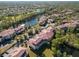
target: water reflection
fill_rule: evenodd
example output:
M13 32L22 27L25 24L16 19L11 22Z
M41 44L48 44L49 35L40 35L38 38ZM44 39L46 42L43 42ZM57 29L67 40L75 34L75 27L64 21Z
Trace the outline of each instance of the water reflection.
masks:
M38 18L34 17L33 18L26 20L25 24L27 25L25 26L32 26L36 24L37 24L37 19Z

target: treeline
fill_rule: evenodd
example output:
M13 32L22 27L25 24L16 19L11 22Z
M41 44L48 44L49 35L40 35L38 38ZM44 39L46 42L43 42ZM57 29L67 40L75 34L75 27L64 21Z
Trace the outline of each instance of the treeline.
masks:
M76 35L79 33L79 31L76 30L76 31L74 31L74 28L68 28L68 29L65 35L63 35L64 32L63 32L63 30L56 30L56 35L55 35L55 39L52 39L52 42L51 42L51 48L54 56L58 56L58 57L68 57L68 56L72 56L72 54L69 54L69 53L73 53L73 52L67 52L68 51L68 48L66 52L66 49L65 50L66 46L64 44L65 44L70 47L71 49L73 48L79 50L79 36ZM61 45L65 46L63 48L59 47ZM62 49L63 51L62 53L60 49ZM73 47L71 48L71 47ZM70 51L70 50L69 50Z
M30 18L38 14L37 12L28 12L30 13L25 13L13 16L4 16L0 22L0 30L6 29L12 26L13 27L17 25L17 24L21 24L22 22L26 21L26 19ZM41 13L41 12L40 11L40 13ZM42 11L42 13L43 13L43 12Z

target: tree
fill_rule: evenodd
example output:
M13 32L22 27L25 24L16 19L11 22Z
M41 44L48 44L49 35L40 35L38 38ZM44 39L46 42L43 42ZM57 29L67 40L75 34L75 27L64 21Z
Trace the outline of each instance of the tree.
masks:
M63 57L67 57L67 53L65 52L63 52Z
M61 57L62 55L61 51L59 50L57 50L57 54L56 52L57 57Z

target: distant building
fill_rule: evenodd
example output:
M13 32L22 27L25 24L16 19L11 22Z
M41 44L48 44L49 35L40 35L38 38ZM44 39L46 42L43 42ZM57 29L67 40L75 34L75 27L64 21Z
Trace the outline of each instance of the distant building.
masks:
M77 26L79 23L78 21L71 20L71 21L68 22L68 21L61 22L63 23L55 28L64 30L64 33L66 33L69 27L70 28L74 28L76 31L76 28L79 26Z
M55 20L53 19L48 19L48 21L46 22L50 23L54 23Z
M25 30L25 26L24 28L25 24L23 24L21 25L16 28L15 29L16 34L19 34Z
M22 47L17 48L18 47L12 48L6 52L9 54L3 54L4 57L24 57L28 56L28 52L26 48Z
M57 14L52 14L52 17L58 17L62 14L57 13L59 14L55 13Z
M55 28L61 28L59 29L66 27L76 27L77 24L79 24L79 22L75 20L71 20L69 21L65 20L61 22L63 23Z
M73 12L73 10L69 9L65 9L61 11L63 12L61 13L64 13L66 15L72 14Z
M45 16L41 16L39 20L39 24L41 25L45 25L47 20L47 17Z
M62 23L63 24L68 23L68 21L67 20L63 20Z
M38 34L32 38L29 39L28 43L31 48L35 50L40 48L40 46L42 46L44 44L49 42L53 36L54 34L54 29L52 27L48 27L48 28L43 30Z

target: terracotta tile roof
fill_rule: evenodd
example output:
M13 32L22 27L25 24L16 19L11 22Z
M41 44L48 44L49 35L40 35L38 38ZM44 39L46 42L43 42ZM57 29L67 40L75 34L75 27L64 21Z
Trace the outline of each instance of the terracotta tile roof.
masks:
M70 27L76 27L77 23L78 25L79 23L78 21L71 20L71 22L60 25L55 28L59 28Z
M42 23L46 21L47 20L46 16L42 16L39 20L39 23Z
M15 31L18 31L19 33L25 30L25 26L24 28L25 25L21 24L23 25L21 25L16 28L15 27Z
M68 20L63 20L62 22L63 24L68 23Z
M48 22L49 23L54 22L54 19L48 19L47 23Z
M53 14L51 15L57 17L61 15L62 14Z
M17 30L18 30L24 27L25 26L20 26L22 25L18 26L18 27L14 29Z
M20 47L18 48L16 48L9 53L9 57L21 57L22 56L25 51L26 53L26 48Z
M43 30L38 34L32 38L30 39L29 39L28 43L29 41L29 45L37 45L41 43L39 42L42 42L46 40L46 41L50 41L50 37L51 39L54 34L53 32L53 28L52 27L48 27L48 28Z
M13 35L11 34L15 33L14 29L9 29L7 30L3 30L5 31L0 32L0 36L2 36L3 37Z

